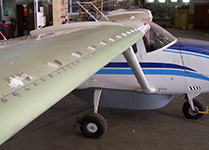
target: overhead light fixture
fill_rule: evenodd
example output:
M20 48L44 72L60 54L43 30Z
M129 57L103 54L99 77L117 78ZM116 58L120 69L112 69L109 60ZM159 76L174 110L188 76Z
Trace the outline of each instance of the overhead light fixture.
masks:
M147 0L147 2L152 3L156 0Z
M165 3L165 0L159 0L160 3Z
M178 0L171 0L171 2L178 2Z
M189 0L183 0L183 3L189 3L191 1Z

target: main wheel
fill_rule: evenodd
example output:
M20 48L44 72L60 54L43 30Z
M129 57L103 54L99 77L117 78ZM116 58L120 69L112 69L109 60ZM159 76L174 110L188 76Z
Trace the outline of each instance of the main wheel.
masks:
M186 117L192 119L198 119L202 117L204 115L197 112L201 111L205 111L205 107L204 106L201 102L194 99L193 101L194 105L195 111L193 111L188 101L185 102L182 109L183 112Z
M80 129L83 134L87 137L92 138L98 138L102 136L106 133L107 127L107 123L105 119L100 115L95 113L91 113L89 114L88 114L84 116L83 117L80 122Z

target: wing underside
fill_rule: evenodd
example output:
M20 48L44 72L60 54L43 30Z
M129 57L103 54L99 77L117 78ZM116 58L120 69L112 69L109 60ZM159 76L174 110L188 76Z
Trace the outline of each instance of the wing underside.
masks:
M117 56L123 52L141 38L143 34L139 29L135 29L131 27L127 27L119 25L101 24L94 27L70 31L66 29L61 34L48 32L41 35L33 35L32 37L28 37L21 41L17 40L10 41L5 41L0 43L4 48L0 49L0 95L1 93L0 102L0 144L1 144L45 111L56 103L65 96L100 69ZM9 86L11 78L21 80L22 84L17 84L15 89ZM19 79L22 74L27 74L27 77Z

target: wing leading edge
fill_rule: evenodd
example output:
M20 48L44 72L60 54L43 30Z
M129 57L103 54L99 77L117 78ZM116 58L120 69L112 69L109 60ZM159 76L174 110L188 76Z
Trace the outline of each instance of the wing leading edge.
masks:
M141 38L142 38L143 34L140 29L116 25L107 25L103 24L89 29L63 33L59 35L57 34L48 34L42 37L36 35L36 36L19 44L14 44L10 46L4 43L3 47L0 51L0 66L1 70L0 81L1 81L0 90L1 95L0 100L0 145L21 129L60 100L87 79L108 63L117 56L123 52ZM17 88L12 88L8 86L9 82L9 77L16 76L21 73L21 71L33 77L30 81L23 80L24 85L18 85ZM58 60L58 67L54 67L46 64L55 60Z

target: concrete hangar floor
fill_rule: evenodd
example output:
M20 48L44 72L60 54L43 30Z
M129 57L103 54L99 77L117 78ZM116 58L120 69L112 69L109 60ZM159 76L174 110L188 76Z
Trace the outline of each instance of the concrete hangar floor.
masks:
M105 117L108 123L108 129L106 134L102 138L96 139L89 139L83 136L78 127L74 130L73 125L75 123L75 119L83 116L83 115L92 111L93 107L85 102L77 98L74 95L70 94L61 101L35 120L6 142L0 146L0 150L86 150L108 150L124 149L135 150L145 150L149 149L162 150L179 150L208 149L209 145L209 115L205 115L198 120L192 120L185 118L181 110L184 100L179 99L178 95L165 107L157 110L143 111L128 110L104 108L99 107L99 113ZM182 37L200 39L209 41L209 31L197 30L187 30L168 28L167 30L174 34L177 37ZM203 102L207 106L209 106L209 94L202 94L197 99Z

